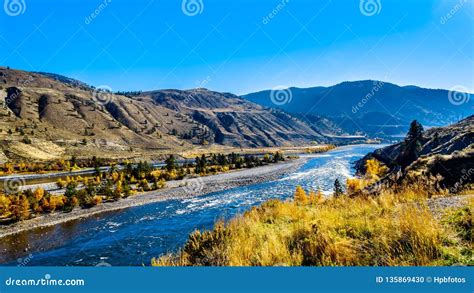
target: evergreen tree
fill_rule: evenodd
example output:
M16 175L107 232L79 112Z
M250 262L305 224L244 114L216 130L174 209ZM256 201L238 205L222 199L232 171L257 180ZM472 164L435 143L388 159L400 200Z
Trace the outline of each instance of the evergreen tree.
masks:
M334 195L335 197L339 197L339 196L343 195L344 191L343 187L340 181L338 180L340 179L336 179L334 183Z
M176 160L174 156L175 155L170 155L165 161L166 165L166 169L169 171L175 170L177 166L176 164Z
M423 127L416 119L410 124L410 128L404 141L402 147L401 153L398 159L398 163L403 169L410 165L413 162L418 159L422 146L423 131Z

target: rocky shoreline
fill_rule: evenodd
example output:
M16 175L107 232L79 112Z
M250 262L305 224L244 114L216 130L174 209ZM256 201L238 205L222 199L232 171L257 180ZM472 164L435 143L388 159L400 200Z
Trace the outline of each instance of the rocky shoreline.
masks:
M167 182L167 187L164 189L148 192L141 193L115 202L107 202L89 209L76 209L68 213L61 212L39 216L35 218L6 226L0 228L0 238L17 233L42 227L53 226L62 223L103 213L162 201L188 198L205 195L210 193L263 182L275 180L286 174L293 172L306 162L307 157L255 168L240 170L226 173L176 181Z

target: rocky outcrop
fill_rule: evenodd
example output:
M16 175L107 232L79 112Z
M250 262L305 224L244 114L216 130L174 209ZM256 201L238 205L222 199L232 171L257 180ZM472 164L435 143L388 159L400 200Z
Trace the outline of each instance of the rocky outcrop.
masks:
M455 191L474 182L474 115L467 118L447 127L433 128L425 132L421 141L421 148L418 159L414 161L407 167L396 175L388 176L385 180L410 183L421 178L428 185L440 188L446 188ZM391 171L399 169L398 163L403 147L403 141L377 150L367 155L363 158L356 162L355 166L359 173L365 173L365 165L368 160L374 158L382 162L389 167Z

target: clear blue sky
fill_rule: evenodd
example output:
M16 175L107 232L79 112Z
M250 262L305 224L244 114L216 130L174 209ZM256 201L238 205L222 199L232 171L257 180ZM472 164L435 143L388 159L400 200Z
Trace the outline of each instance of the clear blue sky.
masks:
M216 90L241 94L281 86L305 87L335 84L345 80L376 79L393 82L402 85L412 84L432 88L449 88L460 85L472 92L474 88L474 1L396 0L375 0L378 7L376 15L366 17L361 11L359 0L282 0L202 0L200 14L189 16L183 13L182 0L112 0L93 18L86 20L105 0L15 0L25 3L24 13L17 16L10 16L0 10L0 65L27 70L53 72L76 78L96 86L106 85L115 90L144 90L168 88L188 89L200 86ZM264 18L275 11L273 18Z

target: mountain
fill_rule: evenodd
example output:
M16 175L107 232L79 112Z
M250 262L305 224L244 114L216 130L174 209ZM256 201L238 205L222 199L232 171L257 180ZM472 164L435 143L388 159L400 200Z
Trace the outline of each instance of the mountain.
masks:
M409 182L422 179L428 184L433 185L434 181L439 186L445 188L456 188L474 183L474 115L449 126L429 129L423 135L421 139L420 146L419 158L414 161L404 170L400 170L398 164L404 145L403 141L377 150L367 155L356 163L356 169L361 173L365 173L365 165L368 160L374 158L382 162L390 168L392 176L388 176L387 180L393 181L404 181Z
M358 133L368 134L372 136L397 136L405 133L410 122L416 119L426 126L441 126L453 123L474 113L473 94L457 93L439 89L427 89L414 86L400 86L382 81L363 80L365 81L344 82L330 87L292 88L281 90L268 90L241 96L245 99L269 107L279 108L291 114L297 114L301 116L314 115L322 115L335 123L338 127L351 134Z
M146 92L141 95L139 99L148 103L154 103L188 116L207 127L210 141L220 144L229 145L238 147L243 146L255 147L260 146L276 146L313 141L324 142L326 138L298 119L279 110L269 109L243 99L232 94L214 92L204 89L196 89L189 91L169 90Z
M89 156L136 157L151 156L209 145L217 145L239 147L282 146L305 144L314 141L323 142L328 141L324 133L331 133L331 125L325 125L322 130L315 125L310 125L280 110L266 108L229 93L220 93L202 89L184 91L176 90L168 90L145 92L127 92L115 94L105 89L97 89L79 81L59 75L48 73L27 72L0 67L0 101L4 101L0 110L0 137L1 143L0 161L4 161L8 158L29 158L41 160L50 160L66 155Z

